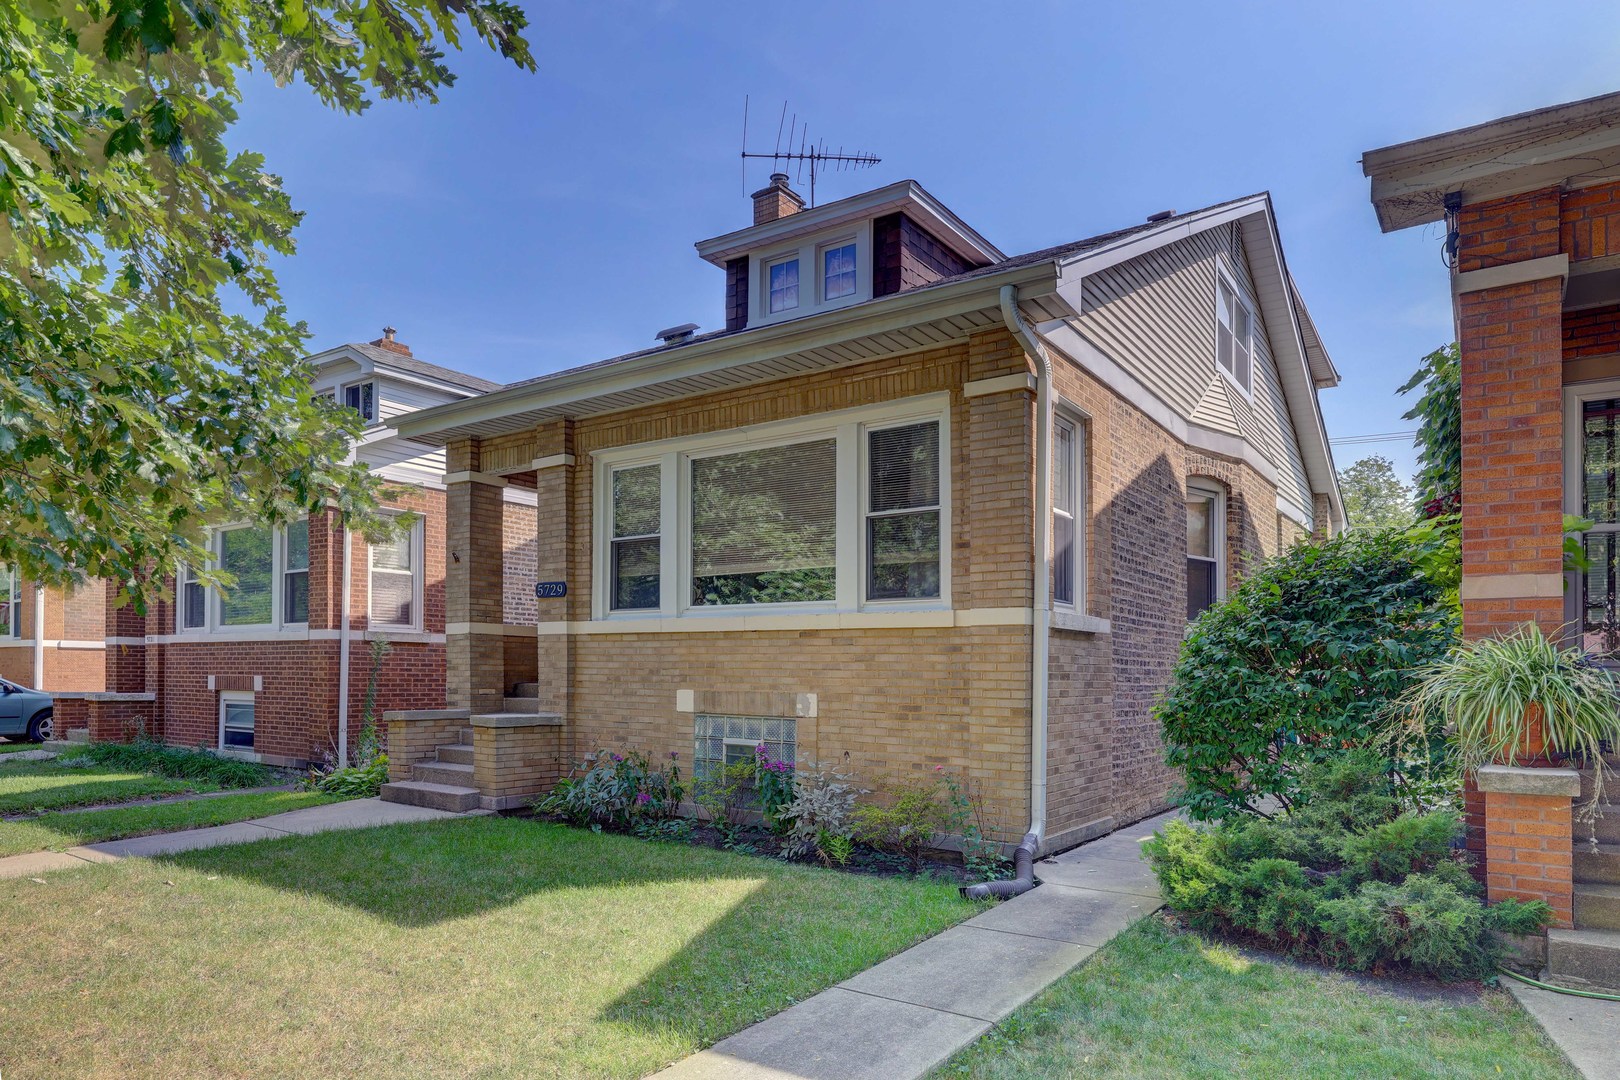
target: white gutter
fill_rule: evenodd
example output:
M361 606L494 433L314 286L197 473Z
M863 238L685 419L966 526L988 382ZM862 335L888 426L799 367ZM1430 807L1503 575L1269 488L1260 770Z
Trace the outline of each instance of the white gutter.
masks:
M1024 320L1017 306L1017 287L1005 284L1000 291L1000 306L1004 323L1036 365L1037 397L1034 546L1034 596L1032 626L1030 825L1027 831L1035 838L1037 854L1044 841L1047 805L1049 666L1051 561L1049 531L1051 512L1052 363L1048 354Z
M44 651L45 591L43 586L36 585L33 623L33 680L32 689L45 690ZM65 626L62 637L66 637Z
M339 768L348 767L348 722L349 700L350 644L352 559L351 554L352 544L349 526L345 523L342 531L343 549L339 639L338 727L337 750Z

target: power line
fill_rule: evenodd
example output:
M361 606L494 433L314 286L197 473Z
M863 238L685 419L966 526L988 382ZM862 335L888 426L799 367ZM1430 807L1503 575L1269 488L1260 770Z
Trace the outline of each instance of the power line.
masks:
M1417 436L1418 431L1414 430L1404 431L1363 434L1329 439L1332 444L1353 445L1412 440Z

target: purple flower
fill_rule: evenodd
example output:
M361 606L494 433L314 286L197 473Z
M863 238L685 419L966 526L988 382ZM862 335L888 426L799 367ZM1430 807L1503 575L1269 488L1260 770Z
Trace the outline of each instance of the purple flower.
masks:
M677 760L679 756L679 751L671 751L669 755L671 760Z
M637 804L644 804L651 802L651 796L646 792L640 792L637 797Z
M622 763L624 759L618 754L614 754L612 755L614 762L618 763Z

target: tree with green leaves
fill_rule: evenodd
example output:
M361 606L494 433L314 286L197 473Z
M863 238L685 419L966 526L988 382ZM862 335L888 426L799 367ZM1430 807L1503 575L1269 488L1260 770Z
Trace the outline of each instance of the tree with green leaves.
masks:
M58 584L82 576L108 578L139 605L153 595L162 572L185 560L204 567L207 527L231 520L277 522L332 505L355 522L374 520L376 486L362 467L344 463L357 423L347 411L308 394L304 326L284 307L269 260L292 253L299 214L260 154L226 148L245 74L264 69L282 86L300 78L328 107L359 114L376 98L431 103L455 80L443 57L468 32L522 68L533 70L522 10L502 0L15 0L0 7L0 520L0 560L31 580Z
M1413 521L1412 490L1396 476L1391 459L1372 454L1339 471L1339 482L1350 528L1381 528L1406 526Z
M1422 392L1412 409L1403 415L1403 419L1418 421L1419 472L1416 478L1417 497L1420 507L1430 516L1455 510L1461 497L1461 448L1460 355L1457 343L1451 343L1425 356L1414 374L1397 392L1403 395L1421 388Z

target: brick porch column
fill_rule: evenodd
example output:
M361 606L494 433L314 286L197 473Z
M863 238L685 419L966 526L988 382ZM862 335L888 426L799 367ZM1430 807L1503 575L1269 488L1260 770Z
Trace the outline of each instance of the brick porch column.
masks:
M137 612L132 604L119 602L117 583L108 582L105 594L106 612L105 630L106 640L105 688L108 692L137 693L146 691L146 647L147 618Z
M446 577L447 706L481 712L499 712L505 692L503 575L504 571L502 478L479 472L479 444L477 439L462 439L447 446Z
M569 591L565 598L538 599L537 674L539 684L540 712L556 714L566 722L570 715L574 654L573 634L544 632L547 625L591 618L589 590L584 581L571 581L572 529L572 508L577 483L572 420L563 419L537 427L535 434L535 471L537 486L536 538L536 581L566 581Z
M1486 884L1491 901L1510 898L1546 901L1553 909L1556 927L1569 928L1572 924L1572 799L1581 792L1579 775L1572 769L1489 766L1481 768L1476 781L1484 799L1486 824Z

